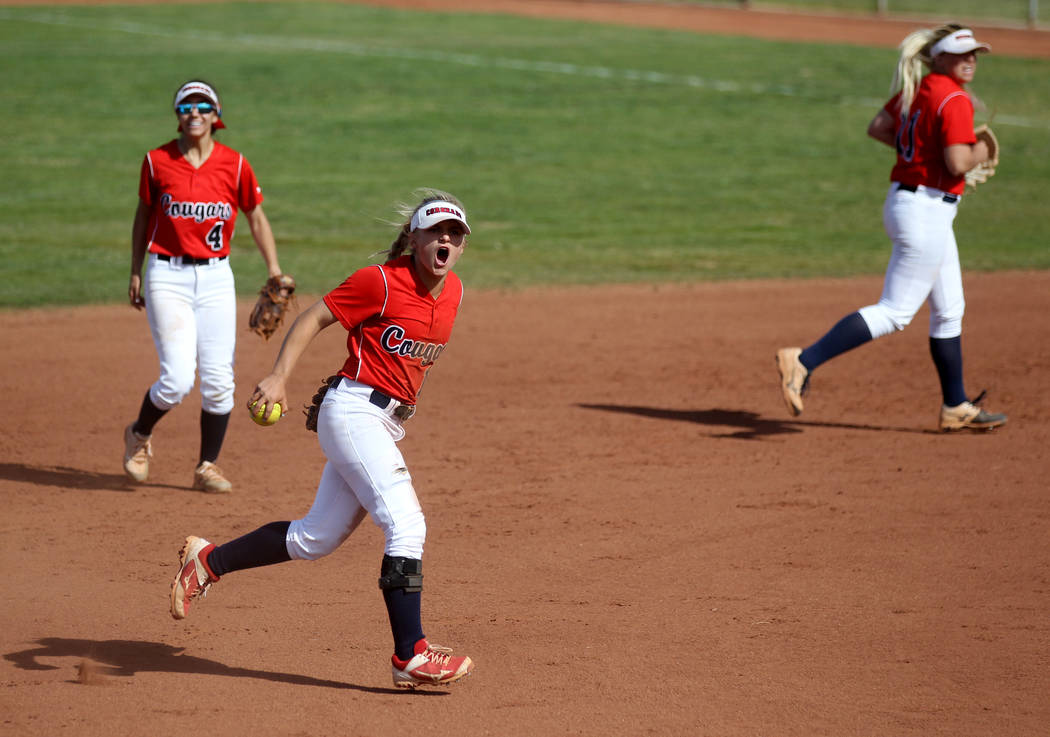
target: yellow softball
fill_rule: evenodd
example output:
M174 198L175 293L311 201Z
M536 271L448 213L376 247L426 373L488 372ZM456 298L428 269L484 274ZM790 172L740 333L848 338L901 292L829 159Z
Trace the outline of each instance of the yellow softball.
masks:
M250 409L252 420L256 423L262 426L269 426L275 424L281 417L281 407L279 403L274 403L268 416L263 415L265 405L260 405L258 410L254 410L258 402L252 404Z

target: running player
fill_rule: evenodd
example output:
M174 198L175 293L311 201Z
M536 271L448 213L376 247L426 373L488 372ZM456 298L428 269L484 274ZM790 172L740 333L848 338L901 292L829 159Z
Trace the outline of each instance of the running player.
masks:
M976 405L983 395L969 401L963 383L961 337L964 302L959 256L952 226L965 185L964 173L990 158L987 145L976 138L973 127L974 105L964 86L975 77L978 51L990 51L989 45L978 42L970 30L954 24L912 32L902 43L893 89L899 90L871 121L867 134L898 152L883 210L884 227L894 245L878 304L867 306L842 318L827 334L807 348L781 348L776 355L783 397L791 413L799 416L811 374L819 365L853 348L907 326L925 300L930 306L929 346L943 392L938 426L942 431L991 429L1006 423L1006 415L988 413ZM923 64L931 71L922 77Z
M319 442L327 459L311 510L301 520L273 522L235 540L217 546L197 536L188 537L180 554L180 570L171 587L171 615L182 620L192 604L226 573L296 559L315 560L338 549L368 513L386 535L379 580L394 640L392 667L394 685L401 688L452 683L472 671L472 660L432 644L425 638L421 623L422 555L426 529L423 513L403 458L395 443L404 437L403 423L414 413L417 396L426 375L447 344L463 294L462 284L452 270L464 249L470 230L462 204L450 194L426 189L419 205L401 209L405 220L383 264L361 268L298 317L287 334L271 373L258 382L247 404L268 414L275 401L287 408L286 381L311 341L323 330L337 322L348 331L348 356L323 397L316 420Z
M169 410L181 403L195 384L195 371L199 370L202 405L200 420L201 443L192 487L208 492L227 493L233 487L215 464L222 446L234 400L234 356L236 327L236 300L234 278L228 259L238 211L243 211L270 276L281 276L272 229L262 207L263 195L246 157L214 139L215 129L225 128L218 94L209 83L193 79L177 89L173 102L179 137L146 154L141 168L138 205L133 224L131 271L128 294L131 306L146 313L160 363L160 376L144 396L137 419L125 428L124 470L133 481L146 481L152 454L151 438L154 426Z

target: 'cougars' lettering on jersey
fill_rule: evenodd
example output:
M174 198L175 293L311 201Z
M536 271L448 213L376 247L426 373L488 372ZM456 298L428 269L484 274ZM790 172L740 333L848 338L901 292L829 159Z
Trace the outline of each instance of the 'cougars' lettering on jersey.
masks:
M233 206L226 202L181 202L173 200L172 195L164 192L160 199L160 205L165 215L172 218L190 218L199 224L207 219L214 219L229 220L233 215Z
M405 338L405 330L397 325L392 325L383 331L380 338L380 345L389 353L420 360L421 366L426 366L434 362L446 346L432 343L428 343Z

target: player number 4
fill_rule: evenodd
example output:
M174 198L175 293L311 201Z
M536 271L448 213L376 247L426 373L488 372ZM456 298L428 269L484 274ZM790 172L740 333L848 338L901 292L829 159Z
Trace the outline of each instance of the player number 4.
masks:
M224 221L218 221L211 229L207 235L205 241L212 250L217 252L222 250L223 246L223 235Z

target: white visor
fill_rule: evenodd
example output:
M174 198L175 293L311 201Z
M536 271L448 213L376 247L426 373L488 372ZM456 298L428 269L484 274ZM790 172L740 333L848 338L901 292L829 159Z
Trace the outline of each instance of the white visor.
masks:
M991 51L991 47L987 44L979 42L975 39L972 29L960 29L939 40L931 49L931 57L935 57L943 53L962 54L977 50Z
M191 95L200 95L207 98L215 105L217 109L221 109L221 105L217 94L211 86L199 81L193 81L184 85L176 92L173 105L177 105Z
M465 213L462 208L447 201L439 200L427 203L416 210L411 219L410 230L427 229L444 220L455 219L462 223L467 234L471 232L467 222Z

